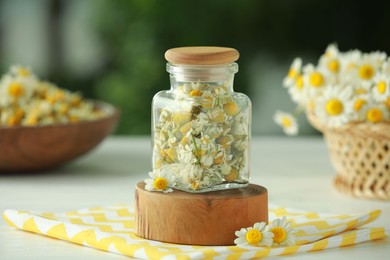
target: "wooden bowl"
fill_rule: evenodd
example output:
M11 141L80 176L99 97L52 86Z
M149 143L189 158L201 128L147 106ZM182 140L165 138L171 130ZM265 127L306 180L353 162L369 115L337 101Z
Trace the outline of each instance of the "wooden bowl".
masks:
M107 103L98 101L94 101L95 105L101 109L110 111L109 116L95 120L69 124L25 127L0 127L0 172L4 173L9 172L36 171L54 168L72 160L90 151L95 147L108 135L114 130L119 118L119 111L113 106Z

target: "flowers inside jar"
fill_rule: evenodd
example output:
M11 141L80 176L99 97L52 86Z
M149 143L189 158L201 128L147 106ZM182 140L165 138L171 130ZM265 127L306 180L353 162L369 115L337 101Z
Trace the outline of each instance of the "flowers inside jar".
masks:
M249 131L250 106L249 99L243 94L230 92L228 85L202 82L188 82L178 86L172 93L160 92L154 100L154 104L153 149L153 170L158 173L167 173L175 176L176 188L193 192L217 189L216 185L222 185L247 184L249 171L248 167ZM163 95L170 95L172 99L164 98Z

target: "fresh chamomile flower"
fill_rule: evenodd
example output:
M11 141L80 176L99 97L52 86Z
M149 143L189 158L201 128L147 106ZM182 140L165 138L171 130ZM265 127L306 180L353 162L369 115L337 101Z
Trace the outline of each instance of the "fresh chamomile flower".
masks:
M363 95L368 95L371 93L372 89L372 83L370 82L364 81L350 80L350 84L352 85L347 85L346 88L351 88L352 92L352 95L360 96Z
M303 67L304 82L309 86L308 93L312 97L321 95L325 87L326 86L332 82L328 72L322 68L321 67L315 68L313 64L309 64Z
M248 245L253 246L266 246L268 247L272 246L274 233L273 235L273 233L269 231L269 227L268 226L267 227L265 222L257 222L259 223L255 223L253 227L243 228L241 228L241 230L234 232L237 237L234 241L235 244L239 246L244 246Z
M353 96L352 101L352 106L353 112L351 115L351 120L353 120L360 121L365 120L365 108L367 105L368 104L372 102L370 96L367 94L360 94L362 95L357 95Z
M295 58L292 63L289 70L288 75L284 78L283 83L283 84L285 87L289 87L293 86L295 82L301 74L302 60L299 58Z
M319 66L320 66L328 70L331 74L335 74L339 73L341 66L340 62L339 51L336 44L333 43L328 46L325 52L320 58L319 62Z
M372 81L374 77L381 69L384 63L386 56L386 54L379 52L375 52L371 53L363 54L361 59L359 63L358 61L357 67L355 71L356 71L357 78L363 81Z
M145 189L149 191L160 191L165 193L172 192L173 192L172 186L173 188L175 185L174 179L173 175L166 174L166 173L162 171L158 171L156 172L151 172L149 173L150 179L145 179Z
M318 105L315 106L315 114L319 117L321 121L327 124L332 127L336 127L346 123L350 121L350 114L354 111L352 110L351 97L352 93L351 88L339 88L339 86L328 86L325 90L323 94L318 100Z
M290 95L292 100L296 103L304 107L308 102L308 87L306 82L305 81L306 78L302 75L299 75L293 85L289 89L288 87L288 91Z
M295 245L295 236L294 236L292 228L290 226L290 222L288 222L286 217L281 218L283 219L276 219L270 224L269 231L273 233L273 245L278 246L291 246Z
M379 74L375 76L373 81L374 81L373 89L372 90L374 99L379 102L382 102L388 100L386 99L390 97L390 77L385 75L386 74Z
M382 104L370 103L364 108L364 116L366 121L374 124L383 122L389 120L389 112L385 105Z
M276 111L273 118L275 122L283 128L284 133L291 136L294 135L298 134L298 124L295 117L292 114L280 111Z
M341 80L342 79L346 77L350 79L349 74L351 74L351 75L357 70L359 62L360 62L362 55L361 51L357 50L350 50L350 51L340 54L341 68L340 74L341 72L342 74Z
M390 76L390 61L388 57L383 64L381 70L382 73L388 76Z

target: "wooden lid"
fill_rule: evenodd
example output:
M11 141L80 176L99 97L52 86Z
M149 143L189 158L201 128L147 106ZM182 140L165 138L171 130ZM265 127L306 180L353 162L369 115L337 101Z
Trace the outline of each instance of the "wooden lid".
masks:
M174 64L202 65L211 65L231 63L239 59L239 53L236 49L232 48L223 47L203 46L197 46L195 47L185 47L173 48L166 51L165 56L166 60Z

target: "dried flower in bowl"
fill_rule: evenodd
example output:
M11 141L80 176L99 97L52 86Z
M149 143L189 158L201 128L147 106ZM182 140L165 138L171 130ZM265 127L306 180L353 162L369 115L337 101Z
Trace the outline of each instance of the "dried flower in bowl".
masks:
M2 76L0 83L0 127L29 126L63 124L95 120L108 115L106 110L97 109L93 102L83 99L79 93L74 93L58 87L52 83L40 80L30 69L20 66L12 66L7 74Z

